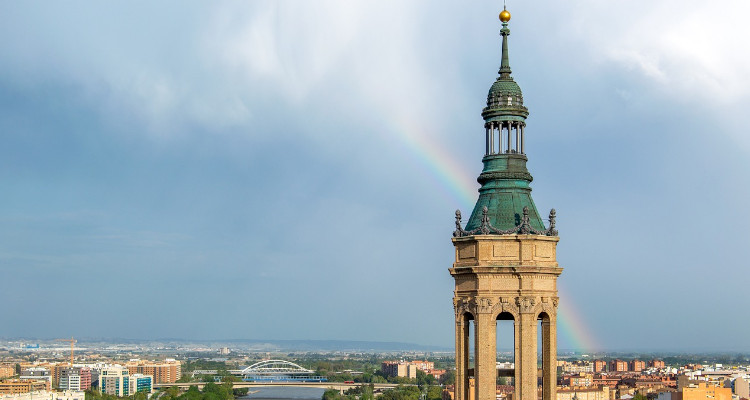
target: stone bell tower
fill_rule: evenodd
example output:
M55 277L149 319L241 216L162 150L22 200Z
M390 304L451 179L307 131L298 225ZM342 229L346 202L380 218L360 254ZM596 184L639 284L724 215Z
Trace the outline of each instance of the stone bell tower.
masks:
M450 271L455 280L454 302L456 330L456 375L455 400L496 400L496 382L499 372L496 365L497 320L511 320L514 327L514 369L503 373L513 377L515 386L514 400L538 400L538 381L542 386L541 396L543 400L556 400L556 322L558 301L556 281L562 270L556 260L556 246L559 239L555 224L555 209L550 212L548 229L544 224L531 197L531 176L526 167L525 126L528 110L524 105L521 89L511 76L508 47L510 13L505 9L501 14L502 58L499 76L490 89L482 116L485 122L486 151L482 160L484 167L478 178L480 195L466 227L462 228L461 212L456 210L456 228L454 232L455 260ZM473 367L470 358L470 325L474 331ZM541 329L541 349L538 345L538 329ZM476 381L473 390L468 382L471 377ZM538 369L541 360L541 377Z

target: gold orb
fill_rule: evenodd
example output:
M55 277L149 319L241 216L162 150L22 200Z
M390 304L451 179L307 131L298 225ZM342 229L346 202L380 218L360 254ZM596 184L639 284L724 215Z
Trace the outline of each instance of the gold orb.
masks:
M499 15L499 18L501 22L506 23L511 19L511 14L507 10L503 10Z

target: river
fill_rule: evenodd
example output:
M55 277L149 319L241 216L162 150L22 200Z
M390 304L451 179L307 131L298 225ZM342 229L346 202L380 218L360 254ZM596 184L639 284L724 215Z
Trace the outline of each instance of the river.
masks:
M249 394L238 399L265 400L321 400L323 394L325 390L324 388L311 388L289 387L261 387L257 388L250 388Z

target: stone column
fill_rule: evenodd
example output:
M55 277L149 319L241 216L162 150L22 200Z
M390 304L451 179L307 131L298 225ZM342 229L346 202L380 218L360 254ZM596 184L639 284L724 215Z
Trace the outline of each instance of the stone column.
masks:
M475 400L496 400L496 380L497 376L496 359L496 320L491 311L491 303L485 303L485 307L477 313L475 335L475 382L477 393ZM489 299L482 299L481 301L489 302Z
M505 153L510 153L510 131L514 130L513 129L513 123L509 121L508 122L508 151Z
M494 139L495 135L495 129L494 122L490 122L490 153L488 154L495 154L495 143Z
M458 315L456 318L456 370L454 396L454 400L468 400L468 373L468 346L469 322L464 315Z
M502 125L498 124L497 122L493 122L493 123L497 128L498 132L497 139L497 153L502 153L503 151L503 140Z
M556 400L557 371L556 344L556 316L553 315L542 321L542 339L543 347L542 351L543 363L543 400Z
M490 129L489 124L488 124L484 126L485 150L483 154L487 156L490 155Z
M537 343L538 339L537 334L537 316L534 310L534 298L519 298L521 313L520 311L519 320L516 324L518 342L515 359L516 377L515 387L517 396L513 400L537 400Z

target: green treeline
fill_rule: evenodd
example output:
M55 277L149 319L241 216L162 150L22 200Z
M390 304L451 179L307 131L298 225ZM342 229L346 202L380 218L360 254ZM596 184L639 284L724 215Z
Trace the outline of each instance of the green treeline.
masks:
M419 400L423 394L425 400L441 400L442 396L442 388L438 386L410 386L400 385L393 389L386 389L378 398L378 400ZM322 396L322 400L374 400L374 389L372 384L349 389L342 395L338 390L332 389L326 390Z
M234 365L230 366L225 362L221 361L215 361L203 359L197 359L195 360L188 360L183 363L181 368L183 373L187 372L191 372L195 370L210 370L224 371L238 367Z
M178 387L170 387L163 391L159 391L155 392L152 398L163 400L233 400L248 393L248 388L234 389L232 382L222 382L218 383L210 382L206 382L201 390L196 386L192 386L186 391L181 393ZM147 392L138 392L131 396L121 397L102 393L96 390L89 390L85 392L85 400L148 400L149 397Z
M131 400L148 400L148 393L144 392L136 392L133 396L121 397L116 396L108 394L101 393L100 391L94 389L90 389L85 391L85 400L120 400L124 399Z
M373 365L359 366L358 371L364 371L360 374L353 374L346 372L348 370L329 362L318 362L310 368L315 370L315 375L324 377L331 382L339 382L352 381L358 383L393 383L405 385L416 384L420 386L442 384L453 384L455 379L455 373L449 370L440 381L431 376L418 369L416 379L412 378L387 376L379 369L379 363L377 368Z
M235 396L232 383L228 382L217 383L211 382L204 383L203 390L199 390L197 386L191 386L187 391L180 393L178 387L171 387L164 392L159 396L159 400L234 400Z

